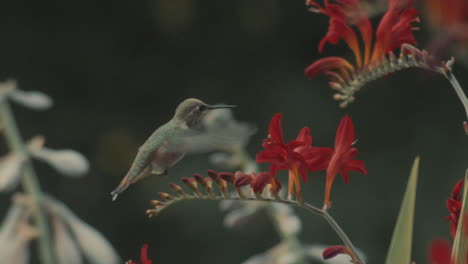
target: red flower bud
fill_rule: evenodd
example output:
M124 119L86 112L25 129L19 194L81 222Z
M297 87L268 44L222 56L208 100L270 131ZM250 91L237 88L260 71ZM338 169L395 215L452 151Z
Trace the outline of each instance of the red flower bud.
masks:
M324 250L322 254L323 258L325 259L329 259L334 257L340 254L345 254L349 255L354 261L354 257L353 254L350 249L344 246L338 245L336 246L331 246Z

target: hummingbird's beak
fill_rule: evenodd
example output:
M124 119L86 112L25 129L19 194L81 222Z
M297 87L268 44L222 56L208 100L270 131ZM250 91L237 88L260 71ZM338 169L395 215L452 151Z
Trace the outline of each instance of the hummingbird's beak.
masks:
M234 105L226 105L220 104L218 105L208 106L208 109L215 109L230 108L234 108L238 106Z

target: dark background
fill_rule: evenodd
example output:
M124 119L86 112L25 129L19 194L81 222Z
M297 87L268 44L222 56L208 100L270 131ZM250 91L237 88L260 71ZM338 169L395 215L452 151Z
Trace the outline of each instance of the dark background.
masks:
M370 263L380 263L384 260L411 164L416 155L422 155L414 233L414 259L419 263L426 262L426 246L435 237L449 237L445 200L456 182L463 177L467 164L467 139L461 128L464 111L449 83L442 77L416 69L406 70L368 84L349 108L340 110L324 77L310 81L303 74L303 68L322 56L336 55L351 59L353 54L343 45L327 46L324 54L317 54L317 44L327 31L328 18L307 11L302 1L270 0L249 0L227 1L205 0L81 1L2 1L0 7L0 79L16 78L21 89L43 91L55 99L55 107L45 112L35 112L19 107L14 108L24 139L39 134L45 134L49 148L74 148L89 157L92 167L90 173L81 179L64 178L42 163L36 164L42 188L63 201L83 219L101 231L112 243L123 259L137 259L141 245L148 242L153 263L240 263L251 255L264 251L277 243L278 238L269 222L261 218L238 230L223 228L223 215L216 202L193 201L176 204L154 219L147 219L145 210L158 191L168 190L166 183L213 167L204 155L186 157L164 178L153 177L133 186L115 202L111 202L110 192L126 173L138 148L153 130L170 119L178 103L187 97L197 97L209 103L222 102L239 105L235 112L238 119L256 124L260 128L248 148L252 155L259 151L269 122L274 113L283 112L286 138L292 139L303 126L311 126L315 146L332 146L339 120L346 112L353 117L358 138L359 158L366 162L370 175L351 174L350 185L345 186L341 179L336 182L332 193L334 203L331 212L357 246L367 254ZM305 243L339 243L339 239L321 218L303 211L296 211L304 223L300 239ZM305 192L306 200L319 205L323 202L324 172L311 174ZM423 24L416 34L421 46L426 46L431 37ZM468 86L467 69L457 65L454 71L463 86ZM6 209L10 194L2 194L2 214ZM374 24L380 19L378 15L372 19Z

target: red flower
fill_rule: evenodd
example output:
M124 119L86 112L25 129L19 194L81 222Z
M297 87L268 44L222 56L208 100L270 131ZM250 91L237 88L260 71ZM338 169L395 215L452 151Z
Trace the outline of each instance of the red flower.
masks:
M152 264L152 260L149 259L147 255L148 253L148 247L150 247L146 244L144 244L141 249L141 254L140 258L141 264ZM127 261L126 264L138 264L137 262L131 261Z
M452 192L452 193L451 197L447 199L446 204L448 209L450 213L450 215L445 218L446 220L450 221L450 231L453 239L455 236L460 216L462 204L461 199L462 198L460 193L463 186L463 182L461 179L455 186Z
M324 203L328 208L330 205L330 196L331 188L337 174L340 172L346 184L349 182L349 176L348 171L357 171L367 175L367 171L364 163L360 160L356 160L352 159L357 155L357 149L352 146L355 140L355 135L354 126L350 117L346 115L341 121L336 133L335 144L335 148L330 160L329 161L327 169L325 199Z
M354 262L355 258L352 251L348 248L344 246L338 245L336 246L331 246L327 248L323 251L322 255L325 260L332 258L340 254L345 254L349 255L352 259L351 263L352 262Z
M355 56L358 69L364 66L371 62L377 62L381 57L405 43L411 44L415 44L416 42L412 33L412 27L411 23L417 21L417 11L412 7L414 0L390 0L388 10L382 19L377 30L376 36L376 40L372 54L372 26L369 19L363 9L358 0L335 0L336 3L329 3L333 0L324 0L323 7L313 0L308 0L307 5L313 6L314 10L330 17L330 26L327 34L320 43L318 52L322 52L325 42L335 44L342 38L353 52ZM364 44L364 59L362 56L357 35L350 25L357 25ZM311 78L315 77L316 65L313 64L306 69L306 74Z
M443 239L437 239L430 242L428 253L429 260L429 264L451 264L451 246L449 242Z
M367 75L366 73L378 67L385 55L405 44L417 44L412 33L413 28L411 23L419 20L416 17L417 11L412 7L414 0L390 0L388 10L382 19L377 29L376 34L375 43L372 42L373 38L373 29L370 20L360 4L358 0L323 0L324 4L320 5L317 0L308 0L306 4L312 7L313 11L324 14L330 17L328 31L325 37L321 41L319 45L319 51L321 53L326 43L337 44L340 39L344 41L353 52L356 60L356 70L349 61L335 57L323 58L313 63L305 69L305 73L311 80L318 75L324 73L331 77L330 87L342 92L342 97L336 96L335 99L346 102L343 106L354 99L350 97L358 88L353 89L349 88L352 91L345 91L347 86L356 86L371 79L367 76L363 76L359 77L359 74ZM359 40L355 31L351 26L357 26L364 45L364 57L362 54Z
M311 148L312 140L309 127L305 127L300 131L295 140L285 143L281 125L282 115L278 112L272 119L269 126L269 135L264 141L262 145L265 149L257 154L256 161L260 163L263 162L271 163L270 168L271 176L275 177L277 171L284 170L289 170L289 175L288 192L290 196L295 192L298 198L301 199L301 191L299 173L303 181L307 181L307 171L321 170L325 168L325 160L319 157L332 154L328 148Z

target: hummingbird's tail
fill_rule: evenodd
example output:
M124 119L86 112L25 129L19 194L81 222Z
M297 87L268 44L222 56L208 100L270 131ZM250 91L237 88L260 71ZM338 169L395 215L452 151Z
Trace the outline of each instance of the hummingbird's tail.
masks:
M118 186L111 192L112 198L114 202L117 198L119 194L120 194L127 189L130 185L147 176L151 174L151 166L148 166L142 170L140 173L135 175L131 169L129 172L122 180Z
M124 178L118 186L110 193L112 197L112 201L115 201L117 198L119 194L120 194L127 189L130 185L126 179Z

